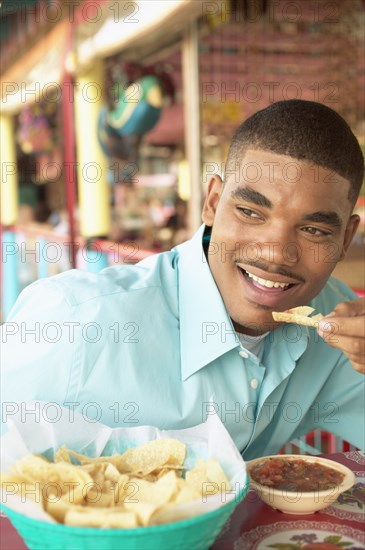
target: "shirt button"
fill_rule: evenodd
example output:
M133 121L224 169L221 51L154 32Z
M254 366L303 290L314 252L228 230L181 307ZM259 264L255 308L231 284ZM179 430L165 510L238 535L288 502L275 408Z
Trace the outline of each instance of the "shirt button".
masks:
M252 389L257 389L258 385L258 383L257 379L254 378L250 381L250 385Z
M249 355L245 350L244 352L243 350L239 352L239 355L244 358L248 358L249 356Z

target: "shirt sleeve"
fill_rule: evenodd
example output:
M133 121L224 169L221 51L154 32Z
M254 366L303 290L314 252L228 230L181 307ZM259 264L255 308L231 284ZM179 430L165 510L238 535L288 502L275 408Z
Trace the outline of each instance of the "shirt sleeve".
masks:
M333 396L332 400L327 399L328 403L328 407L326 412L320 420L320 428L325 431L331 432L361 449L365 449L365 379L364 375L354 370L350 362L345 355L341 355L336 367L329 381L329 390ZM325 396L318 396L323 403L326 401ZM327 390L323 390L324 394Z
M365 449L365 376L354 370L348 358L340 351L327 348L331 355L337 357L331 373L319 393L306 419L307 431L317 428L337 435L346 441L362 449ZM331 277L328 282L324 291L313 302L316 309L326 314L330 312L340 302L359 298L349 287L335 277ZM316 358L318 366L322 369L330 354L325 352L321 357L318 348ZM316 343L316 348L320 347Z
M365 376L353 369L350 362L345 355L341 353L336 365L305 418L298 433L293 436L298 436L318 428L323 431L332 433L361 449L365 449Z
M32 284L22 292L5 323L1 326L2 369L1 382L2 420L6 421L6 417L27 401L38 400L61 404L67 399L72 370L74 365L75 350L80 339L79 333L80 323L73 321L75 308L65 299L64 294L56 283L49 278Z

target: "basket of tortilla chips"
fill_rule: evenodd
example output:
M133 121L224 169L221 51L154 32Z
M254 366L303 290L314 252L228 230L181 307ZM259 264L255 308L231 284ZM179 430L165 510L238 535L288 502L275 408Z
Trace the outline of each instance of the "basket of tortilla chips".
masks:
M32 420L22 423L13 418L9 423L9 430L2 439L2 449L6 448L2 463L1 485L2 493L2 508L30 549L136 549L206 549L211 546L229 517L247 492L248 484L244 462L218 417L212 415L205 424L188 429L173 431L162 431L152 427L122 428L112 429L100 424L92 426L80 416L68 430L82 435L76 446L75 435L62 444L59 439L65 435L66 427L32 425ZM39 437L30 438L29 433L38 428Z

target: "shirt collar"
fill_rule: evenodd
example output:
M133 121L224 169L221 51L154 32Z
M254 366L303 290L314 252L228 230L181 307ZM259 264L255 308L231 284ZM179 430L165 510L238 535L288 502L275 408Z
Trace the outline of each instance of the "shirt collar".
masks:
M239 342L224 303L211 273L204 251L202 243L205 225L202 225L192 239L176 247L179 257L179 295L181 364L182 380L184 380L227 352L239 346Z

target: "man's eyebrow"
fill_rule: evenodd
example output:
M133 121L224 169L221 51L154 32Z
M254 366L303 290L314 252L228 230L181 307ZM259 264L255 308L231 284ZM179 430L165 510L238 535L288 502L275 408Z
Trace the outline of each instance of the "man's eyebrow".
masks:
M270 200L264 195L256 191L249 186L247 187L238 187L234 189L231 193L231 198L236 199L247 201L263 207L270 208L273 206Z
M340 218L337 213L332 211L328 212L318 211L305 215L302 220L328 224L332 226L342 228L342 222Z

